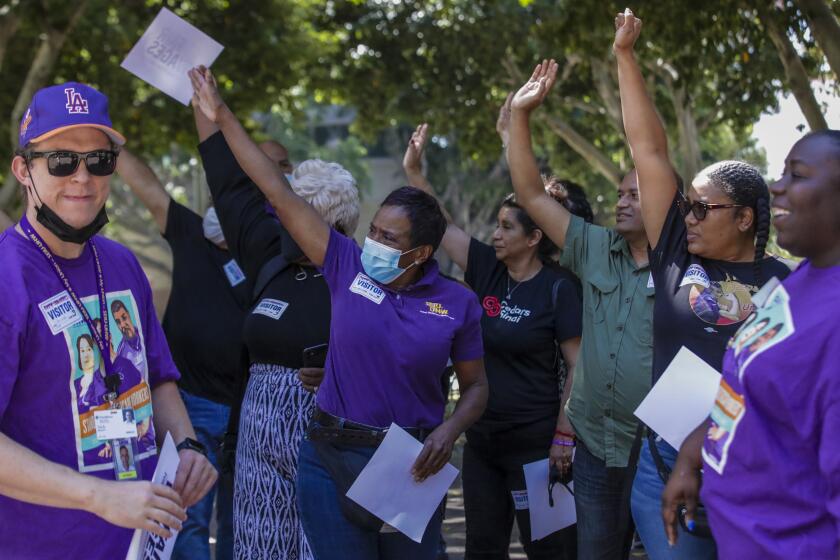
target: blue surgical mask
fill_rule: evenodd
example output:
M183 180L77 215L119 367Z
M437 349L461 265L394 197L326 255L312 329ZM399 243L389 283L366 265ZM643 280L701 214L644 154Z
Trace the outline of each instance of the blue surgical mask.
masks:
M285 177L291 187L292 186L294 185L294 178L293 174L285 174Z
M386 285L392 283L408 270L417 264L413 263L408 267L404 269L399 266L399 261L402 255L409 253L417 249L416 248L405 252L401 252L397 249L388 246L375 241L366 236L361 256L361 261L366 274L375 281Z

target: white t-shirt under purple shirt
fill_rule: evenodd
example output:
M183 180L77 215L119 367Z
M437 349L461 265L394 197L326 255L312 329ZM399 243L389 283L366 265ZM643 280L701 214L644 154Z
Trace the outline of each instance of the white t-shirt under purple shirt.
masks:
M114 481L113 463L106 444L95 437L93 410L106 407L103 360L87 326L46 259L29 239L11 228L0 234L0 398L0 433L47 459L88 475ZM149 284L135 257L125 247L98 235L95 240L100 256L105 282L114 367L121 377L120 403L134 408L139 431L138 456L142 478L151 479L158 456L152 419L151 388L179 377L154 310ZM117 527L87 512L28 504L0 494L0 555L4 560L68 558L105 559L124 558L133 531ZM56 259L94 321L100 314L92 253L88 245L77 259ZM122 329L113 314L120 314Z

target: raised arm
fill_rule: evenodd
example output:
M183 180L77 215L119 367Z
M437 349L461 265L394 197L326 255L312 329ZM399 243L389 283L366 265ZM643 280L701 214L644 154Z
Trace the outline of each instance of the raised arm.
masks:
M280 168L253 142L236 117L224 103L218 91L215 79L209 69L202 67L192 69L189 73L195 93L193 103L198 105L207 118L218 125L240 166L263 193L275 210L284 226L303 252L318 267L323 264L330 236L330 227L312 206L293 192Z
M451 216L422 172L422 154L428 138L428 125L424 123L418 126L409 141L403 160L403 167L410 185L424 191L437 199L447 220L447 228L441 244L445 252L461 269L466 271L471 237L454 223Z
M512 98L507 153L513 186L518 202L544 233L559 247L565 247L566 233L570 223L571 215L569 211L547 193L532 148L529 121L531 112L541 104L550 90L556 78L558 66L555 60L543 62L536 67L530 78Z
M644 80L633 50L634 45L641 31L642 23L629 9L617 16L615 22L616 31L613 49L617 60L619 84L623 122L637 174L642 217L650 246L656 247L677 187L676 179L668 154L667 137L652 100L647 91Z
M126 149L122 149L117 160L117 172L133 193L151 213L160 232L164 233L166 229L168 211L171 200L163 185L150 167L142 160Z

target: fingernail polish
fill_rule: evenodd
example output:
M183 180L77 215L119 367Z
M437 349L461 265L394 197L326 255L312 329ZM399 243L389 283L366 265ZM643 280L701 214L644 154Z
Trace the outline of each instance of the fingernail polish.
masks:
M686 526L689 532L693 532L695 529L695 522L693 519L690 519L686 520Z

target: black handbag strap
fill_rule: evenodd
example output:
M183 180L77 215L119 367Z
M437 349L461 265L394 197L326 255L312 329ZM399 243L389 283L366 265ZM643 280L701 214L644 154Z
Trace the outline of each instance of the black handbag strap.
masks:
M656 436L652 430L648 429L647 431L647 435L650 451L659 476L663 483L667 485L667 483L671 473L671 469L665 463L656 445Z

